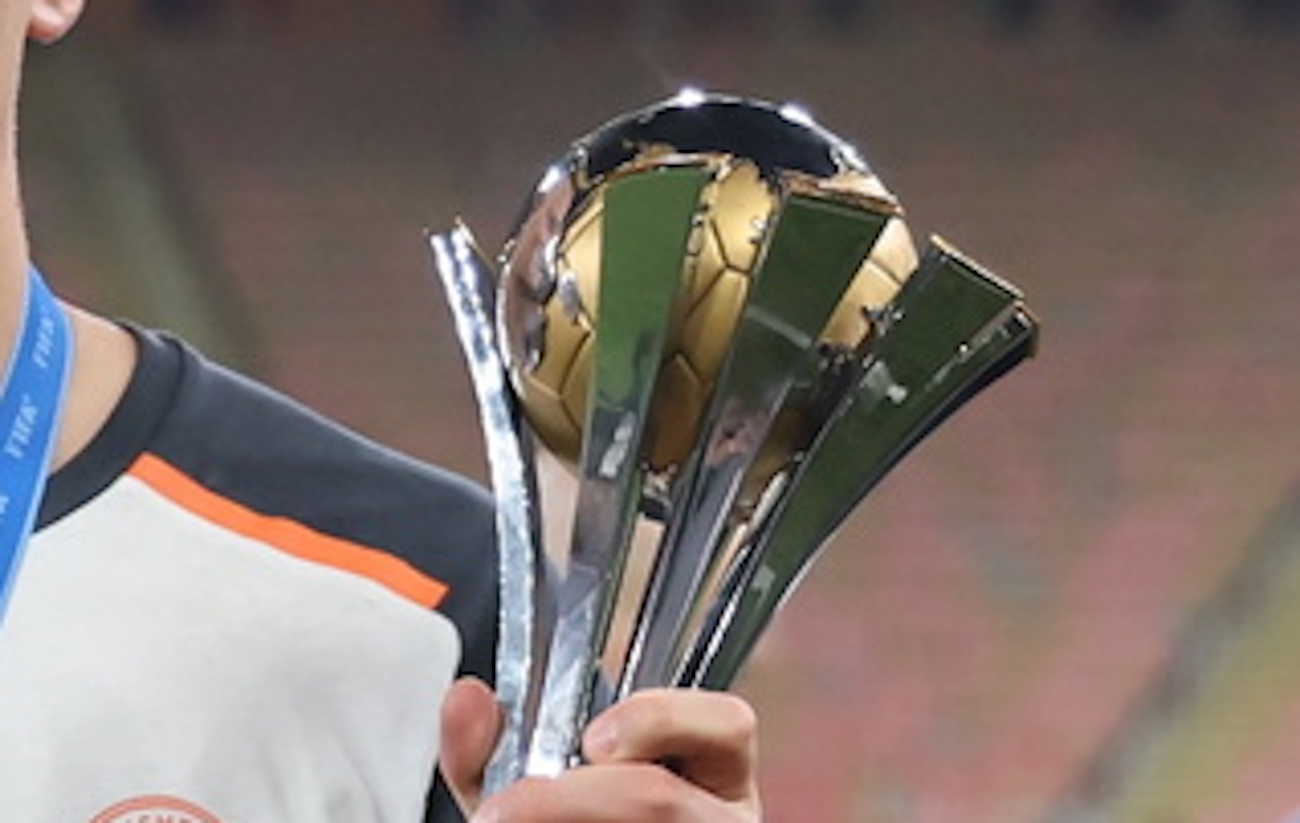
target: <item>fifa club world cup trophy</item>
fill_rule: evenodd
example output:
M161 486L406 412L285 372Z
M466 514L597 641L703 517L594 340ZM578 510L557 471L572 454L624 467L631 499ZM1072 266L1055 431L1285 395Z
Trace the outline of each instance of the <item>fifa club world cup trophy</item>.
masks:
M918 255L897 201L850 146L794 107L690 91L618 118L580 139L544 174L496 261L485 258L465 226L429 238L479 403L497 512L501 602L496 686L506 724L487 776L489 793L526 774L554 774L576 763L581 729L603 704L644 686L728 688L774 613L839 525L897 462L948 414L1034 351L1038 330L1019 293L937 237ZM543 547L534 444L573 467L577 490L568 547ZM657 524L648 570L634 586L623 579L638 521ZM636 614L613 671L607 669L611 618L630 607Z

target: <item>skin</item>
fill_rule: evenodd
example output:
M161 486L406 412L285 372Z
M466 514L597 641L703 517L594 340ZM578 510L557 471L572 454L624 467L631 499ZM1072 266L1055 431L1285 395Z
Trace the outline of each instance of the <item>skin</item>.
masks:
M583 754L588 763L553 778L527 778L482 803L479 793L480 777L500 727L492 692L481 682L465 678L452 686L442 710L442 771L463 809L476 810L473 823L624 823L628 821L752 823L761 819L755 775L756 759L756 718L747 703L729 694L681 690L649 690L631 695L594 719L583 736Z
M0 356L7 361L23 311L28 252L18 181L17 142L17 97L26 39L52 43L66 33L76 21L82 8L81 0L0 0L3 5L0 31L0 92L3 96L3 121L0 131ZM135 345L130 335L116 325L83 310L68 306L75 341L71 382L65 402L64 418L55 442L54 463L58 468L85 447L104 423L126 387L136 359Z
M615 705L593 721L582 739L587 764L555 778L526 778L485 802L480 796L481 775L499 730L499 713L492 692L480 681L465 679L454 683L442 710L441 767L458 801L476 823L599 823L603 821L675 823L755 823L761 819L756 781L756 722L747 703L728 694L675 690L646 691ZM0 207L0 358L8 359L23 308L29 250L21 204L17 159L18 95L27 40L52 43L71 30L82 10L83 0L0 0ZM75 338L72 373L54 457L57 468L82 450L101 428L124 391L137 359L131 336L116 325L77 307L67 306Z

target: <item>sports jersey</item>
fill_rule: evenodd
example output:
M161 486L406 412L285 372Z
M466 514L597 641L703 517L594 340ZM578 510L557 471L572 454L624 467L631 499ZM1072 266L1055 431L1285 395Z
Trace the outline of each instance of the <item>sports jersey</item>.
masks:
M435 769L440 698L458 671L490 676L496 611L491 501L474 485L369 442L263 386L223 369L167 335L134 329L140 360L121 403L91 445L51 478L0 636L0 821L19 823L409 823L422 820Z

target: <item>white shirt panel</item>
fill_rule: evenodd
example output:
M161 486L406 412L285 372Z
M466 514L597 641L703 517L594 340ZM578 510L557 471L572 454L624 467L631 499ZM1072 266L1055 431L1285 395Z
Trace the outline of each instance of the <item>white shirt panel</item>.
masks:
M195 803L224 823L285 823L289 821L418 822L436 754L439 701L456 669L460 644L451 622L353 574L295 558L195 516L128 475L92 502L37 534L30 545L0 637L0 782L0 820L30 823L87 823L108 806L132 797L164 793Z

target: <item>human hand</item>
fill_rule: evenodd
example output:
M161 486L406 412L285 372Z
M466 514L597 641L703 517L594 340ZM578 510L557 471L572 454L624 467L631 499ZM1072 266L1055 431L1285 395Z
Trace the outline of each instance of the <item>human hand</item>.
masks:
M441 770L454 797L474 823L686 823L759 823L761 816L756 778L757 760L756 717L747 703L732 694L694 690L661 689L637 692L610 707L591 722L581 738L585 763L553 778L524 777L490 799L481 799L481 776L500 729L501 717L491 690L480 681L465 677L452 685L442 708Z

